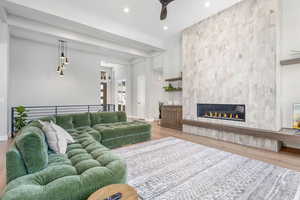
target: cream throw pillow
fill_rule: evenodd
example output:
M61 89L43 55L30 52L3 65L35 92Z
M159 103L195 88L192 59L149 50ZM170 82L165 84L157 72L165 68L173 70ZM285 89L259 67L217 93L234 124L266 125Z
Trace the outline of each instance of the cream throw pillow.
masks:
M46 122L39 120L39 122L42 126L42 129L45 134L49 146L54 152L62 154L65 154L67 149L67 142L66 138L58 134L57 134L56 130L52 127L51 123L47 122Z
M61 127L51 121L51 126L55 129L56 133L65 138L66 139L68 144L73 143L75 143L75 141L71 135Z

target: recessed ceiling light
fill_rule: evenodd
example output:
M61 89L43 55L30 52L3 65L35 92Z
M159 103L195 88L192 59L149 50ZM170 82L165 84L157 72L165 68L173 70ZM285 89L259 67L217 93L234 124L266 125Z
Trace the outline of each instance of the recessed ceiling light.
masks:
M129 13L130 11L131 10L127 7L124 7L123 12L125 13Z
M168 26L164 26L163 28L164 30L168 30Z
M208 7L207 8L211 6L211 2L210 1L206 1L204 5L206 6L204 7Z

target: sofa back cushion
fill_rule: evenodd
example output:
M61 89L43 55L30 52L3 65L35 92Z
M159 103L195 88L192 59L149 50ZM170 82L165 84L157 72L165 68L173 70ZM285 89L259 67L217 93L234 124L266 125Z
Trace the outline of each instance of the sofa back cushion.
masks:
M82 113L78 114L74 114L72 115L73 119L73 124L74 128L76 128L86 126L91 126L91 122L90 115L89 113Z
M125 112L117 112L118 118L118 122L126 122L127 121L127 117Z
M15 144L12 145L12 146L6 154L6 167L7 183L19 177L23 176L27 174L27 171L21 155L17 148Z
M119 119L118 116L117 112L103 112L102 114L101 112L102 118L102 123L113 123L118 122Z
M98 113L90 113L91 125L93 126L97 124L101 124L102 122L102 118L103 118L100 112L96 112Z
M16 138L15 142L18 149L22 157L28 173L34 173L39 171L45 168L48 164L48 146L45 140L45 138L44 134L41 129L37 128L38 127L27 126L21 130L21 132Z
M91 121L91 126L93 126L97 124L111 123L127 121L127 118L125 113L123 112L98 112L96 113L90 113Z
M73 123L73 115L59 115L57 116L56 117L56 124L60 126L65 129L72 129L74 128Z
M55 116L47 116L49 117L45 117L38 119L45 122L51 122L51 121L55 123L56 123L56 119ZM31 126L39 128L42 130L43 126L38 120L33 120L35 121L31 121L29 124L29 126Z

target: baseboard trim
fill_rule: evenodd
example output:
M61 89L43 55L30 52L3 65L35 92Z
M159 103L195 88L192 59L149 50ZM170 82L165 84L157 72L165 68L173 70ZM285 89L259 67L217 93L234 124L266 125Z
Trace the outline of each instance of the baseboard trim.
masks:
M154 122L154 118L146 118L145 121L150 122Z

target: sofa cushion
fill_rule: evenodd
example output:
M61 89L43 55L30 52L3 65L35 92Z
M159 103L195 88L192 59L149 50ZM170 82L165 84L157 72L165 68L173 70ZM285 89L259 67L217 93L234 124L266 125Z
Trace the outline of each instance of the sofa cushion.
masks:
M26 167L21 155L17 148L14 144L6 154L6 167L7 183L19 177L26 175L27 173Z
M79 127L74 130L76 130L75 132L80 135L80 134L85 133L87 133L93 137L96 141L101 142L101 140L102 138L100 133L98 133L100 132L90 127Z
M127 117L125 112L117 112L118 117L118 121L121 122L126 122L127 121Z
M38 120L44 121L51 122L51 121L55 123L56 123L56 119L55 116L46 116L48 117L44 117Z
M21 177L14 180L9 183L1 200L31 200L35 199L52 200L82 200L86 199L94 192L107 185L114 184L126 183L126 179L127 175L125 162L120 159L120 157L111 152L111 151L93 139L93 137L86 133L79 134L73 131L72 135L76 142L68 145L67 155L49 154L49 164L47 168L39 172Z
M28 173L34 173L39 171L43 169L47 166L48 162L48 147L46 143L44 134L43 134L42 130L36 127L27 126L21 131L20 135L17 136L16 141L16 145L21 154Z
M56 124L60 126L65 129L72 129L74 127L73 124L73 119L72 115L60 115L56 117Z
M97 124L101 124L102 122L102 116L100 112L95 112L97 113L90 113L91 125L92 126L96 125Z
M70 143L74 143L75 142L71 135L64 129L51 121L51 123L50 123L52 127L56 132L56 134L61 136L65 138L68 144Z
M102 114L101 112L102 118L102 123L113 123L118 122L119 118L118 120L118 114L115 112L103 112Z
M88 113L82 113L78 114L74 114L72 115L73 119L73 124L74 128L86 126L91 126L90 114Z

